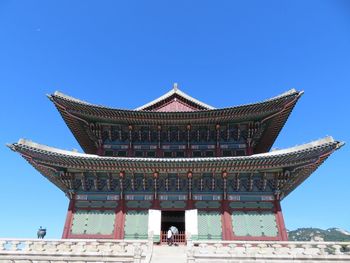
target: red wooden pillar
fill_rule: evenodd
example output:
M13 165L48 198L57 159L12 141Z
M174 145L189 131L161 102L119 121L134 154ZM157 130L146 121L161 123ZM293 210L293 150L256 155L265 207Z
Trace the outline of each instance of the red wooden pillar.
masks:
M233 229L231 215L230 211L229 202L228 200L223 200L222 203L222 212L221 216L222 226L222 236L223 240L233 240L234 238L233 233Z
M73 195L72 199L70 199L68 210L65 223L63 232L62 236L62 240L63 239L69 238L73 217L75 205L75 196Z
M252 146L248 146L247 149L247 154L248 156L253 155L253 147Z
M116 214L115 218L114 233L114 238L117 239L122 239L124 238L124 234L125 216L126 213L125 208L125 204L124 200L119 200L119 203L117 207L115 212Z
M132 138L132 134L133 126L131 125L128 126L129 134L129 139L128 152L128 156L131 157L133 156L133 147Z
M152 208L155 209L160 209L160 202L158 194L158 182L157 182L159 177L159 173L157 171L153 173L154 192L153 197Z
M285 225L283 216L280 204L280 201L276 199L274 202L275 208L276 221L279 233L279 237L281 241L288 241L288 236L287 231Z
M186 126L187 132L187 138L186 153L186 157L192 157L191 145L190 141L191 137L190 135L191 129L191 124L189 124Z
M104 156L104 149L102 144L98 147L97 151L97 155L102 156Z
M220 124L216 124L215 129L216 127L216 139L215 152L215 156L219 157L221 156L220 141Z
M193 175L192 171L188 171L187 175L188 181L188 190L187 205L187 209L193 209L195 208L192 194L192 179Z
M159 125L157 127L157 143L156 156L159 157L164 157L162 156L161 141L161 131L162 127L163 126Z

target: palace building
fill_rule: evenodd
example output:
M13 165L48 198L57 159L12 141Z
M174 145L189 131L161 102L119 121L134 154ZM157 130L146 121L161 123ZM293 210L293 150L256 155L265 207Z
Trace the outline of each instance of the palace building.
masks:
M190 236L192 240L255 240L284 241L288 239L280 204L281 200L308 178L333 152L341 147L343 143L327 137L302 145L286 149L270 150L273 144L303 92L292 90L262 102L218 109L204 103L184 93L175 84L173 89L159 98L134 110L117 109L92 104L57 92L48 96L79 143L85 153L62 150L22 139L8 146L21 155L44 176L64 192L70 200L62 238L127 239L145 239L152 234L156 242L161 240L164 232L171 226L176 226L184 238Z

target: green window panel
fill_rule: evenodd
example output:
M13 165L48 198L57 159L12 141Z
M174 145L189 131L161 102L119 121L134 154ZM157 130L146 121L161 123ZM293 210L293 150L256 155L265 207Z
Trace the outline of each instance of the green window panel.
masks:
M278 234L278 230L276 220L276 218L274 214L270 212L262 212L261 215L261 219L263 227L264 235L267 236L272 237L276 237Z
M74 213L72 226L71 231L72 234L84 234L105 235L111 235L114 231L115 215L114 211L91 211L79 210Z
M148 237L148 211L138 211L129 210L126 214L124 230L124 238L127 239L147 239Z
M201 240L221 240L222 238L221 214L218 212L198 211L198 239Z
M274 213L270 212L257 212L251 211L253 212L234 211L231 215L234 234L237 236L250 236L257 237L266 236L273 237L277 236L278 232L277 225Z
M87 234L94 234L109 235L113 234L114 229L115 215L114 211L90 211L89 215L87 228L86 233Z
M88 219L88 211L81 210L77 210L74 214L72 223L71 232L73 234L85 234L86 227Z

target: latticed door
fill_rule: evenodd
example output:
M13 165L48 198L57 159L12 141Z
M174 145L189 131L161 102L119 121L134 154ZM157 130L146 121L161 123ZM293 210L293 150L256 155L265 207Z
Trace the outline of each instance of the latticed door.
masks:
M198 239L203 240L221 240L222 238L221 214L219 212L211 211L198 211Z
M72 226L71 230L71 234L76 235L88 234L89 235L109 235L113 234L114 229L115 215L114 211L109 211L89 210L91 211L83 210L78 210L74 213Z
M129 210L126 214L124 231L124 235L125 239L147 239L148 237L148 211L138 211Z
M276 237L278 234L278 230L276 221L275 216L273 212L258 212L252 211L248 212L240 211L234 211L232 214L232 222L234 234L237 236L246 236L259 237L263 236L272 237Z

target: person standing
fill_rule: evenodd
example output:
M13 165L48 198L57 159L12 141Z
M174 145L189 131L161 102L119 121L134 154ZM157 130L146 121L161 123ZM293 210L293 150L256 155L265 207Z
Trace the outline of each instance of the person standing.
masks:
M167 244L170 246L174 245L173 244L173 234L170 228L167 232Z

